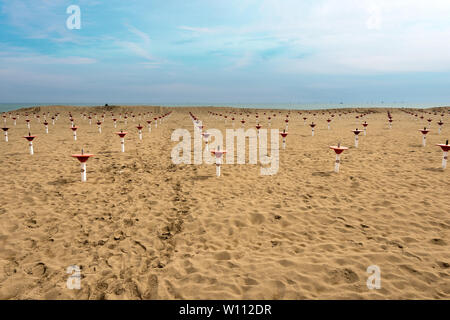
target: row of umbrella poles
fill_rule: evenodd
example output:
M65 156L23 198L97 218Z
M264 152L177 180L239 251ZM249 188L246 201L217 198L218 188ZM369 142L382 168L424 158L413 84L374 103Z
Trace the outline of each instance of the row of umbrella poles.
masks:
M348 147L341 146L339 142L337 146L330 146L330 149L334 150L336 155L335 166L335 172L339 172L340 162L340 155L346 150L348 150ZM367 121L362 122L363 130L356 129L351 131L354 133L355 148L358 148L359 142L359 135L362 131L367 136L367 128L368 124ZM450 147L447 139L446 144L436 144L443 150L442 168L445 169L448 157L448 152ZM285 150L286 142L286 138L288 134L287 127L280 134L282 138L283 148ZM426 128L419 130L423 135L423 146L426 147L426 134L431 131ZM393 120L392 114L388 111L388 118L389 128L392 128L392 124ZM226 122L226 115L224 116L218 113L208 112L210 116L217 117L224 117ZM208 133L203 132L202 134L206 141L206 145L207 145L209 137ZM313 121L310 125L312 134L314 137L314 129L316 125ZM438 133L441 134L441 128L443 124L442 119L437 123L439 126ZM190 113L191 118L193 119L194 123L198 122L198 119ZM255 127L256 127L258 134L262 126L258 123ZM329 125L332 119L327 119L328 125L328 129L330 129ZM245 121L246 120L242 119L241 122L244 127ZM357 119L361 117L366 116L363 114L356 117ZM303 117L304 123L306 123L306 117ZM287 123L290 121L286 118L285 122ZM270 116L268 119L270 125ZM198 127L202 129L203 125ZM222 155L227 151L219 154ZM429 124L432 121L429 119ZM441 116L445 116L442 113ZM289 114L286 116L289 117ZM334 117L334 114L331 116Z
M90 157L94 156L94 154L86 153L85 154L84 149L82 149L80 154L76 154L70 155L80 161L81 165L81 181L84 182L87 180L86 171L86 163ZM28 132L28 135L22 137L28 141L29 151L30 155L34 155L34 151L33 140L38 137ZM121 130L118 132L114 132L121 138L121 151L125 153L125 137L128 132ZM74 134L74 140L77 140L76 132L78 127L74 125L73 117L70 114L70 120L72 124L71 128ZM162 115L157 118L162 124L162 120L170 116L172 112L169 112ZM10 141L8 140L8 134L9 127L3 127L2 129L4 132L6 142ZM142 132L143 126L139 125L137 127L140 141L142 139ZM46 133L48 133L48 123L44 122L46 129ZM29 123L29 121L26 122ZM96 123L99 124L99 122Z
M89 158L93 156L92 154L85 154L83 148L80 154L71 155L72 157L77 158L80 162L82 166L82 181L86 181L86 163ZM218 146L216 150L211 150L211 152L216 158L216 175L220 176L222 157L227 151ZM335 168L335 172L339 172L340 160L340 156L348 147L341 146L339 142L337 146L329 146L336 152ZM450 148L447 139L446 144L437 144L443 151L442 166L445 170L448 157L448 152ZM33 140L37 137L28 132L28 135L23 137L29 142L30 155L34 155L33 144ZM121 138L121 148L122 152L125 152L125 137L128 132L122 130L115 133ZM355 147L358 147L358 136L362 131L366 136L367 121L363 123L364 130L352 130L355 136ZM285 147L288 133L285 128L280 134L283 140L283 150ZM423 146L426 146L426 135L429 131L426 127L420 130L423 135ZM72 125L71 129L74 131L74 140L76 140L76 131L78 127L74 126L73 118L70 114ZM192 113L189 113L194 123L201 129L203 127L198 125L199 121ZM142 141L142 131L143 127L139 124L137 127L139 133L139 137ZM8 141L8 130L7 126L2 128L5 133L5 140ZM163 115L158 118L154 118L157 127L157 120L168 116L172 113L170 112ZM206 132L202 132L203 137L208 140L210 135ZM392 123L392 115L388 112L389 123ZM312 134L313 136L315 124L311 122ZM48 122L45 120L46 133L48 133ZM97 120L97 124L100 128L99 131L101 134L101 122ZM149 126L149 131L151 131L151 120L147 122ZM256 127L258 131L261 127L259 122ZM58 118L56 117L52 117L53 123ZM113 118L114 123L116 124L117 119ZM441 123L440 126L443 124L442 120L437 124ZM27 125L29 128L29 121L27 121ZM211 113L213 116L218 114Z
M225 120L225 124L227 124L228 115L224 114L209 112L209 114L217 119L221 117ZM336 114L331 114L331 116L325 120L327 123L327 127L329 131L331 128L331 124ZM392 129L393 120L392 115L388 111L388 128ZM441 118L437 123L438 125L438 133L440 134L444 123ZM313 120L309 125L311 128L312 137L314 135L316 124ZM284 121L286 125L285 128L286 132L288 130L289 120L289 112ZM255 120L257 124L257 128L260 127L259 116L255 114ZM242 125L242 128L245 128L245 124L249 121L242 118L240 121ZM355 116L355 119L361 119L368 114L359 114ZM271 122L272 118L270 115L267 119L267 123L269 128L271 127ZM367 122L365 121L361 124L364 128L364 132L366 132ZM235 129L235 117L231 117L232 125ZM303 116L303 124L306 125L306 121L309 117ZM429 130L431 125L432 119L428 119L428 126ZM247 113L247 117L251 116ZM274 113L273 116L277 116ZM445 116L442 113L441 116ZM341 115L339 113L339 118ZM312 115L315 116L315 114Z
M101 131L101 125L102 121L99 120L96 113L92 114L81 113L80 116L85 120L89 120L89 123L91 126L93 117L97 120L97 124L99 127L99 131ZM47 116L50 120L50 117L53 125L55 125L56 120L58 120L59 112L52 116L51 117L49 113L45 114L43 115L44 121L43 123L46 129L46 133L48 133L48 127ZM17 121L20 117L20 113L16 113L13 117L13 113L9 113L9 116L12 120L15 127L17 125ZM28 113L25 113L25 120L28 129L31 129L31 120ZM143 116L140 112L138 115L139 120L141 120L142 116L147 117L151 117L152 112L144 113ZM160 115L153 118L155 122L155 126L157 128L158 120L162 121L162 116ZM7 116L4 112L2 115L4 121L4 127L6 127L7 121ZM39 114L33 113L33 115L36 119L38 123L41 123ZM114 123L115 128L117 123L117 118L114 118L114 114L110 113ZM127 125L128 114L126 112L123 118ZM73 116L69 111L69 116L72 122L73 127ZM105 115L104 113L100 116L104 123ZM134 122L136 116L132 112L131 116ZM153 120L147 120L147 122L149 125ZM118 118L122 119L122 114L120 113ZM151 129L150 124L149 128Z
M343 146L338 142L337 146L331 146L328 148L333 149L336 155L334 172L339 173L340 163L340 156L344 151L350 148ZM216 155L216 164L218 168L216 174L220 177L220 167L222 163L222 157L226 152L226 150L221 150L219 145L219 151L213 149L211 152ZM437 144L443 151L442 169L445 169L446 167L447 160L450 147L447 139L446 144ZM358 148L359 142L359 136L363 131L366 136L368 123L365 120L363 124L363 130L356 129L351 131L354 133L355 148ZM203 129L203 126L199 120L191 113L190 114L191 118L195 126L201 130ZM284 129L280 134L282 138L283 149L285 149L288 132ZM206 132L202 132L207 147L210 134ZM424 130L420 130L424 133L424 139L429 131L425 127ZM311 123L310 125L312 129L312 136L314 136L314 130L315 124ZM389 123L392 123L392 115L388 112ZM258 123L256 127L258 134L260 129L261 129L261 125ZM213 116L218 115L211 112L210 111L210 115ZM423 144L425 147L425 142Z
M81 165L81 181L86 183L87 179L87 174L86 163L90 157L95 156L92 154L85 154L83 149L82 149L80 154L73 154L72 157L77 158ZM125 153L125 137L128 133L128 132L121 130L118 132L114 132L119 136L121 143L121 152ZM171 111L159 117L154 119L155 121L155 125L157 128L157 120L160 119L161 124L163 120L171 115ZM139 124L136 128L138 129L139 139L142 140L142 131L143 127ZM147 123L149 123L149 131L151 131L151 129L150 125L151 121ZM117 119L113 119L114 123L116 124ZM101 134L101 130L100 128L100 132Z
M80 154L73 154L72 157L77 158L81 165L81 181L86 183L87 179L87 174L86 163L90 157L95 156L92 154L85 154L83 149L82 149ZM121 151L125 153L125 137L128 133L128 132L121 130L118 132L114 132L120 137L121 145ZM142 131L143 127L139 124L137 127L139 135L139 139L142 140ZM159 117L159 119L164 119L165 118L170 116L172 112L169 112ZM155 119L156 123L157 123L158 118ZM115 123L117 121L113 119ZM162 124L162 120L161 121Z

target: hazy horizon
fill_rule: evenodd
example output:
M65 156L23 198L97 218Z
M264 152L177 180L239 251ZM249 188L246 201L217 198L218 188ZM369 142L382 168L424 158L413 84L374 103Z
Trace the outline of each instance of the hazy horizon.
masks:
M448 107L450 104L420 103L412 103L399 102L395 103L380 103L376 104L370 103L356 103L352 104L348 103L305 103L301 104L289 103L209 103L182 103L178 104L174 103L138 103L134 104L130 103L108 103L109 106L143 106L182 107L230 107L237 108L260 109L300 110L315 110L356 108L400 108L423 109L441 107ZM104 106L104 103L0 103L0 112L10 111L25 108L45 106L90 107L98 107Z

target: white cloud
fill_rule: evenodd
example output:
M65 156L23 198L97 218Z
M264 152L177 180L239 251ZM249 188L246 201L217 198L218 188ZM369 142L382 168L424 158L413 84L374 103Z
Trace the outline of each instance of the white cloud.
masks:
M259 13L258 22L245 27L245 33L263 33L282 41L287 41L291 44L292 58L273 59L269 64L274 69L298 73L377 73L427 71L450 71L450 4L449 0L436 0L429 2L418 0L322 0L307 3L294 0L265 0L257 12ZM311 54L301 59L294 59L295 51L302 52L306 47Z
M150 43L150 38L148 34L142 31L131 25L127 24L125 24L129 31L133 33L142 39L145 45L149 45Z
M52 57L54 56L36 54L31 52L14 50L0 53L0 65L9 66L14 64L19 65L23 65L27 64L32 65L76 65L93 64L97 62L97 60L92 58L75 56L61 57Z
M129 24L125 24L129 32L133 33L139 37L140 41L129 41L115 40L115 44L125 49L125 50L134 54L149 61L147 64L147 68L150 64L155 65L156 58L150 53L150 44L151 40L148 34Z
M144 48L139 44L134 42L128 41L116 41L116 44L121 47L125 49L125 50L145 59L151 61L155 60L155 58L150 54L148 50Z
M185 26L179 26L178 29L185 30L185 31L189 31L197 33L212 33L214 30L210 28L195 27Z
M11 94L7 88L9 87L13 87L15 91L19 91L28 86L37 88L44 87L55 89L57 88L63 90L69 88L74 88L83 84L83 78L69 73L43 73L39 71L25 70L18 68L9 68L5 69L0 69L0 83L2 88L1 92L3 97Z
M197 34L201 38L193 46L195 54L203 49L206 44L211 51L227 52L230 56L223 55L233 70L252 64L259 67L258 63L263 63L275 72L304 73L342 73L347 74L405 72L429 72L450 71L450 0L434 0L428 3L421 0L318 0L309 2L294 0L267 0L259 1L245 0L246 10L253 13L246 23L232 24L220 27L211 25L207 27L180 26L177 28ZM259 54L280 44L286 44L288 52L280 57L274 56L267 60L258 59Z
M160 67L162 63L160 62L144 62L140 64L145 68L150 69L160 68L158 67Z
M234 63L230 69L237 69L245 67L249 65L253 62L254 58L252 54L249 52L245 52L244 55L243 55L237 59L236 59Z
M155 54L163 56L163 52L186 67L203 67L201 58L209 52L221 53L209 56L207 62L225 68L236 69L250 66L274 72L303 73L330 73L361 74L403 72L429 72L450 71L450 0L319 0L309 1L287 0L233 0L205 5L205 13L215 9L225 8L237 20L218 20L219 26L215 25L216 20L203 19L199 27L188 11L185 19L167 28L162 38L156 31L154 39L149 36L150 29L137 29L138 22L131 20L133 24L125 24L127 34L119 39L118 34L112 34L108 40L92 37L86 39L61 27L65 23L55 22L65 18L57 15L64 1L17 1L5 2L1 9L7 18L7 22L29 38L40 38L53 41L62 47L68 42L80 42L80 50L70 54L81 57L83 50L88 50L92 56L101 45L103 51L120 47L121 53L143 58L143 67L152 68L167 63ZM95 63L94 59L79 57L54 58L35 55L27 58L29 62L40 58L45 63L78 64ZM173 43L181 37L187 40L182 52L176 52L167 43ZM260 59L264 51L284 46L283 54ZM152 25L146 21L139 21L139 26ZM23 62L26 56L20 56ZM190 66L188 61L195 61Z
M367 28L370 30L380 30L382 21L381 8L375 4L371 4L369 8L368 7L368 11L370 15L366 22Z

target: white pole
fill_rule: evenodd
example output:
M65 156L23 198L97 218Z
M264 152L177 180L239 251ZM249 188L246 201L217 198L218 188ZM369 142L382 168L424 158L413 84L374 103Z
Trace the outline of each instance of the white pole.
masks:
M312 127L312 136L314 136L314 127Z
M424 133L423 136L422 143L425 148L426 145L426 136Z
M355 135L355 146L357 149L358 145L358 135Z
M114 122L114 128L118 127L117 126L117 124L115 120Z
M84 162L85 163L81 163L81 180L82 182L86 182L87 179L86 174L86 163Z
M219 177L221 173L220 168L220 164L216 163L216 176L218 176Z
M30 122L27 122L27 126L29 130L30 128Z
M77 138L77 134L76 131L72 131L74 132L74 139L76 142Z
M438 133L440 136L441 132L441 126L439 126Z
M366 136L366 127L364 127L364 136Z
M5 141L8 142L8 133L9 132L5 131Z
M217 157L217 154L216 156L216 175L219 177L221 174L221 164L222 160L221 162L221 157Z
M45 126L46 134L48 134L48 126L47 125Z
M139 139L142 140L142 132L143 131L139 130Z
M33 155L34 153L32 140L31 142L30 140L29 145L30 151L30 155Z
M98 126L99 133L103 132L102 131L101 126Z
M122 152L125 152L125 139L123 138L121 138L121 146Z
M443 153L442 168L445 169L446 167L448 156L448 151L444 151Z
M285 149L286 143L285 138L283 138L283 149Z
M340 160L340 155L338 154L336 154L335 166L335 170L333 170L337 173L339 172Z

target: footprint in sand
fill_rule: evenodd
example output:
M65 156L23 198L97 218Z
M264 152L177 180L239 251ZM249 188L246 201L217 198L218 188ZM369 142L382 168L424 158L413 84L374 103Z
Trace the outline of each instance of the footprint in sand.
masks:
M231 257L230 253L226 251L223 251L215 254L215 258L218 260L230 260L231 258Z
M252 213L250 216L250 220L252 224L260 224L264 222L265 220L264 216L262 214L256 213Z
M358 281L359 279L358 275L352 270L348 268L344 268L346 269L337 269L332 271L331 273L330 284L349 283L354 283Z
M436 245L445 246L446 244L446 243L443 239L435 238L436 239L432 239L431 242L431 243Z
M158 277L155 275L150 275L147 280L148 289L147 287L147 289L142 296L143 299L157 299L158 297Z
M47 266L44 263L40 262L31 266L24 267L24 270L26 273L35 277L42 277L46 274L47 270Z

